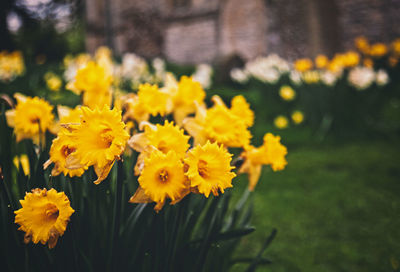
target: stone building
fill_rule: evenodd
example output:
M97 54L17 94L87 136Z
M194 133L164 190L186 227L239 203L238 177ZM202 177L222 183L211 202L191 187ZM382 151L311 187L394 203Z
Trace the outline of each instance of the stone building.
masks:
M247 60L263 54L276 53L285 58L312 57L320 53L331 55L336 52L351 48L355 36L364 35L374 41L386 42L400 36L400 28L396 27L400 22L400 0L253 0L86 0L87 34L86 42L88 50L92 51L99 46L105 44L111 46L117 53L134 52L145 57L163 56L170 61L182 64L205 62L209 63L235 55Z

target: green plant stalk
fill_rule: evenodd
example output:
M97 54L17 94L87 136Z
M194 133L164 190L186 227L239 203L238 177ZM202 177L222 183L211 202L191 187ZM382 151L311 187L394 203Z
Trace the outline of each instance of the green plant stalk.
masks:
M109 271L117 271L116 253L114 253L114 249L118 249L118 241L120 225L121 210L122 202L121 204L122 198L122 188L124 176L124 172L122 159L117 161L117 174L115 195L114 204L114 212L112 230L112 238L110 248L110 254Z

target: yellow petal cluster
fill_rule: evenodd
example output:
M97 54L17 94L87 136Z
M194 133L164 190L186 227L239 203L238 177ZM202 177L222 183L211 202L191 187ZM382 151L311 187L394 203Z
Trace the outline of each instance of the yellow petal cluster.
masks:
M185 178L183 164L181 160L173 150L165 154L159 151L151 153L150 157L146 158L142 172L138 179L140 186L144 191L145 194L150 197L151 200L158 203L164 203L167 198L174 201L180 198L182 193L187 186L186 176Z
M208 109L199 106L195 117L189 117L184 120L184 127L195 140L195 144L205 144L207 140L223 144L228 147L243 147L249 144L251 135L248 129L249 124L253 124L253 115L251 110L245 102L244 98L240 98L235 102L234 106L229 109L218 96L213 96L214 106ZM242 109L244 118L239 114ZM238 101L242 99L242 103Z
M1 51L0 54L0 80L3 81L9 81L20 75L24 72L25 68L24 61L22 55L20 51L15 51L10 53L6 51Z
M188 115L196 111L196 104L201 105L205 97L205 92L200 83L196 81L194 81L192 77L182 76L175 91L172 87L170 90L172 93L173 108L174 114L174 118L177 124L180 125L182 124L184 118Z
M263 139L264 141L263 145L259 147L250 146L249 145L241 155L244 160L244 162L240 168L238 173L247 173L249 176L249 190L253 191L258 182L260 175L261 175L262 165L270 165L273 171L283 170L287 164L286 158L287 150L285 146L280 143L280 136L275 136L270 133L265 134Z
M75 151L68 156L66 160L66 167L70 169L74 169L93 165L98 178L95 182L97 184L106 178L116 159L119 159L125 148L129 135L125 129L125 125L121 120L121 112L116 109L109 109L106 105L101 109L97 108L93 110L87 107L82 107L82 114L80 124L70 126L71 134L70 136L74 142Z
M304 72L309 70L312 69L313 65L313 64L312 60L307 58L302 58L304 59L299 59L295 61L294 66L296 70L300 72Z
M56 74L49 72L47 72L44 77L47 87L52 91L59 91L62 85L62 81L60 77L59 78Z
M47 101L37 97L26 97L20 94L16 94L17 104L15 109L9 110L6 113L7 122L10 127L13 127L17 142L18 142L24 139L32 139L36 145L42 140L43 144L45 132L53 126L53 122L54 116L52 112L53 108Z
M200 193L204 194L207 198L212 191L214 196L218 196L220 190L224 194L224 189L232 187L231 181L236 175L231 170L235 168L230 165L232 155L224 147L214 143L207 142L204 146L198 145L189 151L185 160L188 167L186 174L190 181L190 186Z
M93 109L97 106L101 108L104 105L111 105L111 99L112 97L111 92L112 76L106 72L105 68L93 61L89 61L85 67L80 69L77 71L73 85L73 89L83 92L83 104Z
M284 100L286 101L290 101L294 99L296 96L296 92L291 87L287 85L284 85L280 88L279 93L280 97Z
M15 222L20 225L19 229L25 232L24 242L28 243L31 241L36 244L40 242L44 244L48 243L48 248L54 248L59 237L63 235L66 229L70 217L74 212L70 205L70 202L67 196L62 192L58 192L54 189L49 190L36 188L38 189L33 189L31 193L26 193L25 198L20 201L22 208L16 211Z
M292 120L295 124L299 124L303 122L304 120L304 114L300 111L294 111L291 116Z
M141 106L145 112L155 116L159 114L162 116L166 114L167 110L168 98L167 94L160 91L157 85L152 85L147 83L139 85L138 98L138 102Z
M288 127L289 123L288 119L284 116L282 115L277 116L274 120L274 124L276 128L277 127L279 129L284 129Z

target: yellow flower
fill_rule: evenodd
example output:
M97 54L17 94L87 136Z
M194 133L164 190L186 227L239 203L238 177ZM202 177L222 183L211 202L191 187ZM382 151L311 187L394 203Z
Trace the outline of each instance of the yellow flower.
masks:
M238 95L233 98L231 102L231 108L230 110L233 114L242 119L246 126L250 127L253 125L254 121L254 112L250 109L250 105L242 95Z
M184 174L184 169L183 164L179 156L173 151L171 151L166 154L156 150L155 152L151 153L150 157L146 158L142 172L138 179L140 186L144 191L145 194L153 201L159 203L164 203L167 198L175 201L180 198L182 194L187 187L187 180Z
M184 118L188 115L196 111L196 102L200 105L202 104L205 97L205 92L199 82L193 80L192 77L182 76L178 84L177 90L173 97L173 104L174 118L177 124L181 125Z
M97 184L106 178L116 159L119 159L125 148L129 135L125 129L125 125L121 120L121 112L116 109L109 109L106 105L101 109L92 110L86 107L82 107L81 124L69 127L76 150L67 157L66 167L70 169L80 168L84 166L94 166L98 179L94 182Z
M318 70L309 70L311 71L307 71L303 73L302 72L302 77L305 83L306 82L308 84L318 83L320 79L320 74Z
M385 44L381 43L376 43L372 45L371 46L369 50L369 55L371 55L373 57L380 57L384 56L387 52L388 50Z
M22 167L22 169L25 175L28 176L30 175L30 167L29 160L26 154L23 154L19 156L20 157L16 156L14 157L13 162L17 169L19 170L19 165L23 166Z
M283 129L287 128L289 123L288 124L288 120L285 116L279 115L281 116L277 116L274 120L274 125L279 129Z
M144 104L139 102L139 99L137 95L133 94L128 94L124 101L123 107L125 110L123 117L123 121L130 120L134 120L138 122L139 123L143 121L147 121L149 119L150 115L145 105Z
M268 164L270 164L273 171L279 171L284 169L287 164L285 157L287 153L287 149L285 146L280 143L280 136L275 136L270 133L266 133L263 138L264 142L263 147L265 148L266 152L266 159L268 160Z
M248 117L243 118L238 114L237 106L233 106L233 109L228 109L223 102L218 96L214 96L213 99L215 105L211 108L207 110L204 106L198 106L196 116L187 118L184 121L184 126L190 135L194 137L195 141L195 145L199 144L203 145L208 140L222 144L228 147L242 147L248 145L251 137L248 126L251 122L250 109L243 115Z
M296 96L296 92L289 86L285 85L280 88L279 94L283 100L289 101L293 100Z
M24 200L20 200L22 208L16 211L15 223L20 225L19 229L25 232L24 242L27 243L31 241L36 244L40 242L44 244L48 242L48 248L54 248L59 237L63 235L66 229L70 217L74 212L70 205L70 202L67 196L62 192L58 192L54 189L49 190L36 188L32 190L32 193L26 193Z
M354 42L357 49L364 53L367 53L369 50L369 44L367 39L363 36L360 36L356 38Z
M343 55L343 65L346 67L353 67L359 64L360 60L360 57L358 53L353 51L349 51Z
M207 110L207 114L205 118L205 132L209 140L222 144L228 147L241 147L245 146L249 143L251 136L250 132L248 130L246 125L241 118L233 114L229 109L222 105L216 105Z
M0 80L7 81L14 79L16 76L21 75L24 71L25 68L23 59L22 55L20 51L16 51L9 53L6 51L1 51L0 54Z
M154 116L158 115L159 113L162 117L166 113L167 109L167 94L164 93L160 91L157 85L152 85L148 83L144 83L146 84L142 84L139 86L138 97L139 103L142 104L144 109L149 113Z
M50 72L47 72L44 77L44 78L46 82L47 87L52 91L59 91L62 85L62 80L56 75Z
M304 118L304 114L300 111L294 111L291 116L292 119L295 124L299 124L303 122Z
M317 68L322 69L326 68L329 62L329 59L324 55L318 55L315 59L315 64Z
M69 169L66 166L66 161L67 157L76 151L75 143L74 143L73 139L67 129L63 128L58 134L57 138L53 140L50 150L49 154L51 158L43 164L45 170L53 162L55 165L51 173L52 176L56 176L62 173L66 176L68 175L71 177L77 176L81 176L88 167L87 166L83 166L79 168Z
M18 142L24 139L32 139L38 145L41 139L44 144L44 135L46 131L52 127L54 116L52 113L53 107L46 101L37 97L32 98L30 97L26 97L20 94L15 94L15 98L17 99L17 104L15 109L9 110L6 112L7 122L9 126L14 128L17 142Z
M236 175L231 170L235 168L230 165L232 155L222 146L218 146L218 144L208 142L202 146L198 145L189 151L185 160L185 163L189 166L186 174L189 179L192 188L197 188L198 192L204 194L207 198L211 192L216 196L218 196L220 190L224 194L224 189L232 187L231 181Z
M129 142L130 146L134 149L139 152L144 152L148 146L151 146L165 154L172 150L181 158L183 158L189 146L188 142L190 137L184 134L184 130L181 129L172 122L165 121L163 125L158 124L154 126L150 124L144 124L145 128L144 133L139 133L134 135Z
M262 146L258 147L250 146L246 147L244 152L240 155L244 160L244 162L240 168L238 173L247 173L249 176L249 190L253 191L259 180L261 173L262 165L270 165L273 171L283 170L287 163L285 157L287 153L286 147L281 144L279 136L275 136L270 133L264 134L264 142Z
M74 87L81 91L87 92L98 93L107 92L111 86L112 80L111 76L107 75L103 67L92 61L89 61L85 67L78 70L75 79Z
M394 54L396 55L400 55L400 38L395 39L391 44L391 47Z
M312 69L313 65L313 61L307 58L303 58L305 59L300 59L295 61L294 66L297 71L302 72L308 71L308 70Z
M242 152L241 157L245 160L237 173L247 173L249 177L248 176L249 181L249 185L248 187L250 191L253 191L255 188L261 175L262 165L268 164L267 156L266 158L265 154L265 150L262 146L257 148L253 146L249 145L250 146L246 147L244 152Z

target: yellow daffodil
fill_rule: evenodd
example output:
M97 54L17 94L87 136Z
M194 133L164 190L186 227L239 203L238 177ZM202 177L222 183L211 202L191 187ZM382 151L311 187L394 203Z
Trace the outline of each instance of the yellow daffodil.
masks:
M398 38L394 40L391 44L391 48L393 53L398 56L400 55L400 38Z
M154 116L158 114L162 116L166 114L167 110L168 97L167 94L160 91L157 85L152 85L148 83L139 85L138 97L138 101L142 106L145 110L147 112Z
M311 59L305 58L303 59L299 59L295 61L294 66L296 70L300 72L304 72L309 70L312 69L313 65L313 63Z
M250 109L250 105L242 95L238 95L233 98L231 102L231 107L230 111L235 115L240 118L242 118L243 121L247 127L251 127L253 125L254 121L254 112Z
M295 124L299 124L303 122L304 118L304 114L300 111L294 111L291 116L292 119Z
M163 126L159 124L155 125L149 124L151 123L143 124L144 128L144 132L136 134L129 140L129 145L134 149L139 152L144 152L147 146L151 146L165 154L172 150L176 152L179 157L183 158L189 146L188 142L190 137L184 134L184 130L175 125L171 122L165 121Z
M150 115L147 109L145 104L141 103L140 102L138 96L135 94L127 94L125 98L122 100L124 101L122 107L124 110L123 120L125 121L130 120L134 120L139 123L143 122L144 121L148 121L150 117Z
M194 137L195 141L195 144L205 144L207 140L223 144L228 147L242 147L247 145L250 141L251 135L248 129L248 125L252 123L251 112L249 108L245 107L245 115L248 118L241 118L238 113L237 109L233 110L228 108L218 96L214 96L213 99L215 105L209 109L199 106L195 117L189 117L184 120L184 126L190 135Z
M386 45L382 43L374 43L376 44L372 44L368 52L370 56L375 57L381 57L385 55L386 55L388 50Z
M112 96L111 91L112 76L107 73L103 67L93 61L89 61L86 66L78 70L75 77L72 87L69 84L67 87L76 91L83 92L83 104L93 109L97 106L101 108L105 105L111 105L111 100Z
M36 188L38 189L33 189L31 193L26 193L24 200L20 200L22 208L16 211L15 222L20 225L19 229L25 232L24 242L28 243L31 241L36 244L40 242L43 244L48 243L48 248L54 248L59 237L63 235L66 229L70 217L74 212L70 205L70 202L67 196L62 192L58 192L54 189L49 190Z
M369 43L367 39L363 36L358 36L354 41L356 48L361 51L361 52L365 54L366 53L369 51Z
M108 75L106 73L103 67L92 61L89 61L85 67L78 70L75 77L75 81L74 85L78 90L86 92L104 92L108 91L109 87L111 86L112 78Z
M9 53L6 51L1 51L0 54L0 80L4 81L8 81L12 80L17 76L21 75L24 72L25 68L23 59L22 55L20 51L16 51Z
M52 91L59 91L62 85L62 80L58 76L53 73L49 72L47 72L44 77L47 87Z
M52 176L56 176L62 173L66 176L68 175L71 177L78 176L78 177L82 175L88 167L86 165L82 165L82 167L78 168L70 169L66 167L66 161L67 157L76 151L75 143L74 143L73 139L67 129L61 127L61 131L58 134L57 138L54 139L51 146L49 154L51 158L43 164L45 170L53 162L55 165L51 173Z
M248 146L245 150L241 155L244 160L244 162L240 168L238 173L247 173L249 176L249 190L253 191L258 181L261 174L262 165L270 165L273 171L278 171L283 170L287 163L285 157L287 153L286 147L280 143L280 136L275 136L270 133L265 134L263 139L264 141L263 145L257 148L253 146Z
M155 210L158 211L162 208L166 200L169 199L174 203L182 198L186 193L188 186L188 181L184 174L184 167L180 157L173 151L169 151L166 155L160 151L153 151L149 157L145 159L144 166L141 174L138 179L140 186L134 196L131 196L130 203L156 202Z
M74 142L75 151L66 158L66 168L71 169L75 169L93 165L98 178L95 182L97 184L106 178L114 163L120 156L123 152L129 136L125 129L125 125L121 120L121 112L116 109L109 109L106 105L101 109L92 110L87 107L82 107L82 113L80 125L71 125L67 128L71 131L71 136Z
M164 125L156 124L158 125L153 125L149 123L142 123L141 126L144 126L144 132L135 134L127 143L136 151L141 152L138 157L135 167L135 175L139 175L144 163L144 159L156 150L160 151L166 155L169 151L174 151L179 157L183 159L189 146L188 142L190 137L184 134L184 130L175 125L171 122L165 121Z
M293 100L296 96L296 92L289 86L285 85L281 87L279 91L279 94L283 100L289 101Z
M307 84L311 84L318 83L320 79L320 72L317 70L310 70L303 73L302 74L302 78Z
M281 116L277 116L274 120L274 124L276 128L277 127L279 129L283 129L287 128L289 123L287 118L285 116L279 115Z
M287 153L287 151L286 147L281 144L280 141L281 140L280 136L275 136L270 133L266 133L268 134L265 134L263 139L264 141L263 146L265 147L266 151L266 157L268 161L268 164L270 164L273 171L278 171L283 170L287 163L285 157Z
M343 65L346 67L353 67L358 65L360 61L360 57L358 53L353 51L349 51L344 54L343 55Z
M17 142L18 142L24 139L32 139L35 144L39 144L40 139L44 145L44 135L46 131L52 128L54 116L52 113L53 107L46 101L40 98L36 97L33 98L24 96L20 94L16 94L17 104L15 108L6 112L7 124L11 127L13 127Z
M192 77L182 76L178 84L176 92L173 96L173 105L174 117L175 121L178 125L182 125L183 119L188 115L196 111L196 103L200 105L202 104L205 97L205 92L199 82L193 80Z
M195 188L199 193L204 194L207 198L211 192L216 196L220 193L218 192L224 193L224 189L232 187L231 181L236 175L231 170L235 168L230 165L232 155L225 148L215 143L208 142L202 146L198 145L189 151L185 160L188 167L186 174L190 181L190 186Z
M318 55L315 59L315 64L318 69L322 69L326 68L329 62L329 59L324 55Z

